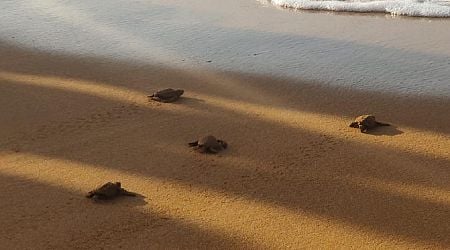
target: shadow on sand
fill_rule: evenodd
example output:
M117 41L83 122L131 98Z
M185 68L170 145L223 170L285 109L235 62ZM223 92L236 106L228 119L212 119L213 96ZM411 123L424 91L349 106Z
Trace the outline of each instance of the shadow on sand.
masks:
M23 144L21 152L122 170L132 174L175 181L237 196L260 202L273 204L297 211L305 212L389 236L394 235L413 242L423 242L446 248L450 246L450 230L444 218L450 218L450 205L437 199L427 199L413 193L401 193L401 187L414 187L420 190L439 190L444 193L450 192L448 161L445 157L429 157L372 144L365 144L347 140L345 136L337 138L253 117L208 104L198 98L184 98L176 107L186 106L190 110L170 112L161 109L139 105L134 106L83 94L34 86L23 87L12 81L2 81L3 101L15 103L19 126L10 130L18 134L0 149L9 150L12 145ZM0 70L29 74L88 80L132 89L144 93L174 83L183 88L192 87L196 92L220 96L232 103L243 100L256 105L272 105L294 110L349 117L362 113L376 113L391 105L397 106L382 118L397 125L376 130L372 134L393 136L402 133L396 126L406 126L444 133L450 133L447 121L437 119L448 106L449 101L395 96L342 89L262 76L235 73L229 79L233 87L209 84L211 80L195 77L189 72L149 65L119 64L98 58L77 58L33 52L2 48L1 52L19 54L12 64L0 64ZM133 210L118 212L127 215L121 220L132 221L128 229L111 233L125 235L121 239L130 244L136 229L145 231L151 239L157 241L158 233L171 234L169 238L178 240L156 244L165 247L197 247L217 240L223 248L232 248L244 243L222 238L220 232L207 232L181 221L171 221L168 229L152 232L143 221L153 220ZM193 138L206 133L215 133L227 139L231 147L218 157L202 156L194 153L185 144ZM113 228L121 228L120 220L107 222L89 215L90 209L99 209L86 202L82 206L86 211L73 206L61 208L55 218L62 218L66 214L81 214L98 225L84 233L92 240L102 231L105 224ZM22 124L28 121L19 111L35 107L37 112L57 112L50 115L53 124L48 125L46 120L37 122L45 125L25 132L20 131ZM36 186L62 198L57 204L62 204L65 199L79 195L31 181L28 185ZM109 214L109 209L120 210L124 206L142 206L147 201L128 199L117 201L117 206L99 206ZM35 192L35 201L43 206L51 195ZM422 123L406 112L416 108L425 116ZM2 183L13 183L18 180L10 176L2 176ZM4 105L0 111L12 117L10 106ZM73 105L77 108L67 114L58 113ZM56 228L60 222L51 220L45 225ZM11 185L12 192L27 193ZM277 86L284 86L282 93L273 91ZM151 162L165 162L166 166L159 166ZM366 105L362 108L357 104L364 100ZM11 223L3 228L15 228ZM164 139L160 141L151 140L156 137ZM266 141L271 139L276 148ZM30 55L25 59L20 53ZM22 103L13 100L28 100ZM71 117L80 117L77 122ZM378 183L387 183L381 188ZM43 59L47 64L41 67ZM55 102L61 105L50 106ZM70 234L71 228L64 232ZM63 145L56 142L67 142Z

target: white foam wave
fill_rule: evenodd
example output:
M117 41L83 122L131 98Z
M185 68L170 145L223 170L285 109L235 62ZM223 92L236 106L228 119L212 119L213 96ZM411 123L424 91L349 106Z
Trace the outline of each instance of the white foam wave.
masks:
M272 4L288 8L314 10L318 10L356 12L370 12L389 13L392 15L401 15L423 17L450 17L450 4L449 0L340 0L270 0Z

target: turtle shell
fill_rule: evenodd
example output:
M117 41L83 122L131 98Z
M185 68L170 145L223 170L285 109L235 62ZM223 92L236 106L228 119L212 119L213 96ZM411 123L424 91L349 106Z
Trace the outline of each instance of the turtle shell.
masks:
M106 199L110 199L119 196L122 192L121 183L119 182L111 183L113 182L109 182L95 189L88 193L87 197L89 198Z
M359 123L357 124L361 126L366 126L368 128L373 128L377 126L378 124L375 118L375 116L371 115L364 115L357 117L355 120L355 122Z
M378 122L373 115L363 115L357 117L354 122L352 122L349 126L354 128L358 128L362 131L360 132L366 133L368 130L373 129L380 126L390 126L390 124L386 123Z
M169 89L165 89L155 92L153 95L153 97L158 97L162 99L167 99L175 97L180 97L184 92L184 90L180 89L175 90L177 89L167 88Z
M198 142L198 148L205 152L217 153L218 152L226 148L227 147L227 143L221 140L219 140L215 137L211 135L201 138Z

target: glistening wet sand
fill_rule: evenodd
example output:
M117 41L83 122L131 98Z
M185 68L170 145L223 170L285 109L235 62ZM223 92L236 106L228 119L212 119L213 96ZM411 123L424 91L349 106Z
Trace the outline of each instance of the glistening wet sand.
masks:
M0 2L0 8L5 10L0 17L0 39L27 47L66 54L107 57L112 59L143 63L163 64L169 67L181 68L187 71L208 69L285 77L315 81L321 84L336 86L344 86L365 91L374 91L412 96L420 95L446 98L450 97L450 42L450 19L393 18L382 15L340 15L321 13L284 11L271 7L265 7L254 0L212 0L206 4L201 0L177 1L132 1L112 0L105 4L101 2L61 1L50 0L40 1L19 0Z

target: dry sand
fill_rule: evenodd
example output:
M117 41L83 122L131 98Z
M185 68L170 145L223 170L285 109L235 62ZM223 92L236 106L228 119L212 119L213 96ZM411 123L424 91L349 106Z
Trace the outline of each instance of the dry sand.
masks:
M22 49L3 43L0 48L0 181L1 185L0 242L3 249L122 248L279 248L450 248L450 242L450 134L448 109L450 103L448 99L406 97L322 86L296 79L278 79L268 76L209 71L184 71L166 67L53 54ZM121 181L125 188L143 194L145 198L125 198L103 204L96 204L83 197L88 190L107 181ZM227 140L231 147L218 155L200 155L187 148L187 142L210 133ZM395 126L381 128L369 136L347 126L355 115L372 112L380 119ZM146 96L154 90L167 86L185 88L185 95L177 104L148 103Z

